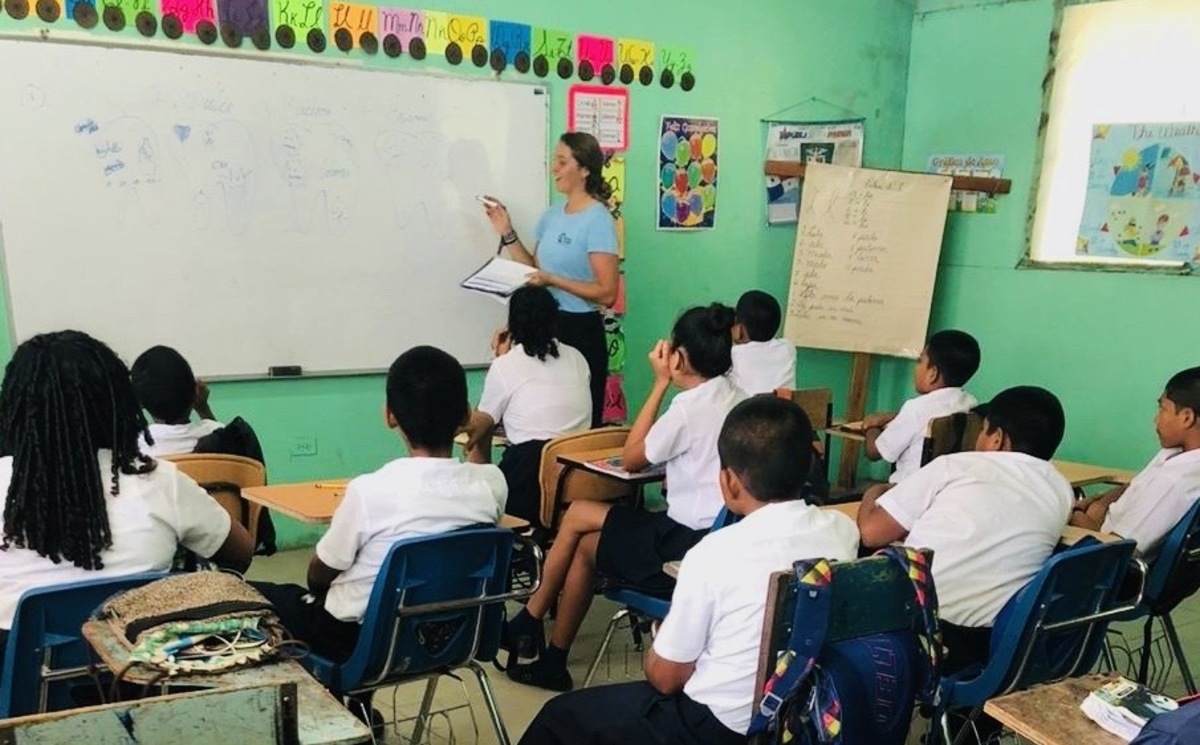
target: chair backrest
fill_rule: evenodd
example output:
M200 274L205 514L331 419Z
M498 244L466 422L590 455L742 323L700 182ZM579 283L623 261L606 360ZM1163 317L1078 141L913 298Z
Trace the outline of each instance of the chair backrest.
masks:
M1009 600L998 616L994 625L989 662L970 684L980 704L989 697L1087 672L1098 659L1109 620L1132 609L1136 602L1117 608L1119 588L1134 559L1136 543L1129 539L1109 543L1079 544L1052 556L1034 578Z
M230 514L231 518L247 529L252 540L252 545L257 545L257 532L259 520L263 507L243 498L239 489L266 485L265 467L260 461L236 455L197 453L187 453L159 457L175 464L180 470L199 484Z
M628 436L629 427L605 427L558 437L548 442L543 449L540 464L541 505L540 518L542 525L552 531L556 530L558 521L566 504L574 501L589 500L610 501L631 496L631 487L614 480L579 469L573 469L568 475L562 489L562 504L555 503L559 477L563 467L556 461L559 455L578 452L584 452L623 446Z
M122 577L106 578L35 588L26 591L18 601L6 648L0 679L0 719L71 706L68 695L63 686L51 686L52 681L85 676L89 653L80 628L95 609L111 596L121 591L162 578L161 573L143 573Z
M1167 536L1151 564L1147 578L1143 600L1143 605L1156 615L1168 613L1183 600L1196 593L1200 586L1200 499L1199 497Z
M921 465L926 465L940 455L974 450L974 444L983 424L983 418L974 412L961 412L950 415L931 419L928 423L922 452Z
M392 546L375 581L355 650L328 683L334 691L349 691L376 687L425 673L459 667L471 660L490 661L498 651L501 627L504 617L503 600L522 594L507 591L515 535L510 529L485 528L400 540Z
M777 389L775 392L778 397L792 400L804 410L815 432L820 436L832 425L832 390L828 388L809 388L807 389Z

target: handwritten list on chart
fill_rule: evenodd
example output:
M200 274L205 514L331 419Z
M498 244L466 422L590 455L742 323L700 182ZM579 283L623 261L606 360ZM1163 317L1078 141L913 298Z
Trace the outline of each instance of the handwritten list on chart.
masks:
M920 353L926 333L951 181L950 177L874 170L808 163L796 239L784 336L798 346L916 358Z

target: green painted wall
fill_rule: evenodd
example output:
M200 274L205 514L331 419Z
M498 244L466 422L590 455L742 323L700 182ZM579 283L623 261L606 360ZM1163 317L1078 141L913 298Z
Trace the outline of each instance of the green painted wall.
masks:
M883 167L899 166L903 147L905 96L913 0L757 0L699 0L689 4L620 0L591 4L528 0L458 0L436 8L603 35L644 38L660 44L690 45L698 54L697 87L692 93L635 85L632 94L632 145L628 152L627 241L629 367L626 388L635 411L650 383L644 356L656 338L666 335L675 316L687 305L720 300L732 303L743 290L757 286L786 298L794 229L765 227L762 181L763 131L760 118L814 95L867 117L866 163ZM400 440L382 425L383 380L379 376L354 378L226 383L213 385L212 404L219 417L243 416L255 426L264 442L271 481L283 482L353 474L374 468L402 451ZM721 121L718 227L708 233L672 234L655 231L658 117L665 113L717 116ZM801 380L808 385L835 383L841 399L848 373L848 358L840 353L800 352ZM312 542L320 531L281 519L281 543L290 546ZM553 132L564 129L567 82L552 82ZM794 111L799 118L835 118L844 112L828 105L811 105ZM317 438L316 456L291 457L291 444L297 436ZM472 396L478 397L482 374L471 374ZM466 65L455 74L482 74ZM440 67L427 61L421 69Z
M921 170L932 152L1003 152L1007 176L1013 179L1013 194L1000 199L1000 215L954 215L950 218L938 279L931 327L962 327L980 338L984 364L971 388L983 398L1013 384L1042 384L1059 395L1067 411L1068 431L1059 456L1123 467L1140 467L1157 447L1151 423L1156 399L1170 374L1199 362L1200 327L1192 317L1200 288L1195 278L1141 274L1015 269L1025 249L1025 222L1037 155L1037 132L1054 6L1053 0L1031 0L997 3L922 0L914 19L903 162L905 169ZM876 395L898 397L898 387L882 385Z

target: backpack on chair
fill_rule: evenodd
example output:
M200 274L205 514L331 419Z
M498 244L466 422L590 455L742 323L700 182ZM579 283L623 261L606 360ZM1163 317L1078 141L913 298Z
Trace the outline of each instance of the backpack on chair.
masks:
M932 552L901 547L888 547L876 553L898 563L912 583L920 617L920 628L872 634L825 643L832 603L832 565L827 559L796 561L796 604L788 643L764 689L763 698L754 716L748 733L767 745L829 743L836 745L901 745L906 741L915 702L931 703L936 695L941 646L937 623L937 601L929 571Z

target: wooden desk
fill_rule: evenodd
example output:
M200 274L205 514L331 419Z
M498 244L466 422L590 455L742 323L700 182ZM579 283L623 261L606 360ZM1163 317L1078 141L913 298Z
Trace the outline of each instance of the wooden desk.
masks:
M843 439L858 442L865 442L865 435L863 430L861 421L855 422L835 422L825 430L825 434Z
M344 495L348 479L330 479L321 481L243 488L242 496L246 499L280 513L309 524L329 524L336 508ZM499 523L500 527L519 530L529 527L528 521L505 514Z
M492 447L506 448L509 444L502 427L498 427L493 431L492 440ZM454 438L454 444L465 447L468 441L468 436L466 432L460 432Z
M1076 489L1097 484L1120 484L1127 483L1132 476L1132 472L1113 468L1060 460L1051 460L1052 464L1071 484Z
M352 714L295 660L282 659L254 667L213 675L183 675L156 681L157 673L135 666L124 676L124 680L143 684L157 682L165 693L170 687L204 688L229 688L251 685L294 683L297 691L297 719L301 743L337 745L371 741L370 730ZM106 623L90 620L82 626L82 633L105 666L116 674L128 664L128 653Z
M984 708L985 712L1026 740L1039 745L1124 745L1125 741L1108 732L1092 721L1079 707L1089 693L1115 678L1111 674L1070 679L1021 691L987 701Z

